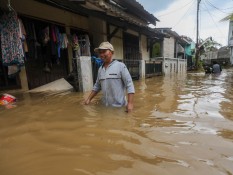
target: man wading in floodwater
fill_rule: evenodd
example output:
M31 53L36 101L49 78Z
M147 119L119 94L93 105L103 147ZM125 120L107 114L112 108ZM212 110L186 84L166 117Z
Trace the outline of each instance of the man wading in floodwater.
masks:
M126 106L126 108L127 112L131 112L133 108L133 98L135 91L132 79L128 70L124 63L119 62L116 60L113 61L114 48L113 47L109 42L102 42L99 47L95 49L95 52L97 52L104 63L103 64L99 69L97 79L92 91L88 98L84 101L87 106L91 101L98 93L101 89L103 93L103 97L102 100L103 104L107 106L118 107ZM126 101L125 92L126 89L127 91L128 97L128 101Z

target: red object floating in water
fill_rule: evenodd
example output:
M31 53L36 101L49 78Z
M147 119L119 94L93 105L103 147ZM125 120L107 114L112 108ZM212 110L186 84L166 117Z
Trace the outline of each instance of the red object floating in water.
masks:
M6 105L12 103L16 101L16 97L13 96L9 94L3 94L3 95L0 99L0 105Z

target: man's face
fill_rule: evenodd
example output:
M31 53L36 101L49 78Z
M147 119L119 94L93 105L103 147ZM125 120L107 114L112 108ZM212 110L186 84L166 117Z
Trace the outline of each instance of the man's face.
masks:
M99 56L104 62L108 62L111 61L113 53L109 50L99 50L98 54L99 52Z

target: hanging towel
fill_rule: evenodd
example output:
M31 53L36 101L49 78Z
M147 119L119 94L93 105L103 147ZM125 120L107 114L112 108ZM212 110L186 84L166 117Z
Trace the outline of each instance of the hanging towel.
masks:
M53 24L51 27L51 33L53 42L55 42L56 44L57 40L55 29L55 26Z
M68 46L68 39L66 34L64 33L62 34L61 35L61 43L60 41L61 47L62 49L66 49Z

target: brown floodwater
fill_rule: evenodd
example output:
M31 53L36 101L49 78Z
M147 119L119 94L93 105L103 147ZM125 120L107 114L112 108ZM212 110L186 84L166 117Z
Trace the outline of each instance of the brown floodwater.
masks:
M220 75L205 75L201 73L189 73L185 75L155 77L145 80L135 81L136 92L135 99L135 108L132 113L126 114L124 108L106 108L100 104L100 96L89 106L82 105L83 100L88 94L71 92L55 93L43 93L39 94L10 92L18 98L15 108L0 107L0 175L130 175L178 175L182 174L189 175L203 174L220 175L229 175L233 173L233 69L227 69Z

